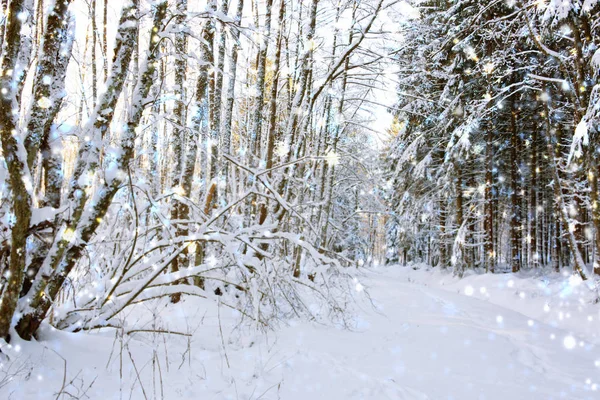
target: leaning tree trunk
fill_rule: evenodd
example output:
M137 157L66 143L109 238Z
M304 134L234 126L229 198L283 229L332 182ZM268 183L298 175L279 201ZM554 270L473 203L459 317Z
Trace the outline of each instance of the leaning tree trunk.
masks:
M28 340L35 334L57 296L65 280L82 255L89 241L95 233L122 184L122 179L118 174L113 177L106 177L96 192L93 207L89 207L89 198L82 189L91 184L77 178L94 172L97 167L99 141L94 149L89 145L84 145L77 164L73 186L75 190L79 190L77 201L70 197L74 210L72 220L60 229L54 243L27 296L21 300L23 313L17 324L16 329L20 336ZM99 119L95 117L99 110L104 110L112 103L112 110L122 90L137 39L138 23L137 13L139 1L133 0L123 9L116 38L115 55L108 81L112 84L102 97L88 126L94 139L101 140L111 121L110 117ZM159 35L166 12L167 1L155 5L154 24L150 34L150 41L147 59L142 65L131 108L128 113L129 119L120 139L121 151L115 160L116 168L123 171L128 170L130 161L133 157L137 129L146 105L145 101L149 93L154 80L157 49L160 43ZM83 214L83 208L88 211Z
M60 208L60 203L62 180L62 161L61 152L52 152L52 142L59 139L50 137L53 123L61 108L65 93L65 79L74 39L73 34L75 19L67 10L71 0L57 0L48 16L46 28L41 43L41 50L38 56L38 66L34 76L32 92L32 103L25 124L27 128L27 135L25 139L28 168L33 172L38 153L41 149L41 168L44 174L44 182L45 192L43 197L40 201L40 206L48 206L56 209ZM30 261L21 291L22 295L26 294L46 255L55 233L55 225L51 223L47 230L33 236L33 240Z
M70 58L73 44L74 17L69 14L68 7L72 0L56 0L53 8L48 15L46 26L41 44L41 50L38 56L38 63L33 80L32 97L31 107L27 116L27 135L25 139L25 146L27 153L27 163L30 170L34 169L38 152L44 141L48 141L52 122L60 110L61 104L65 96L65 81L68 63Z

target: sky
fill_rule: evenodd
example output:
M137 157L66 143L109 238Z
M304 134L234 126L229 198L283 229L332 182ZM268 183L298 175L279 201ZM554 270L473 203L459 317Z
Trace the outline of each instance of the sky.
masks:
M393 121L393 115L388 112L388 108L394 105L397 100L396 82L396 68L392 60L391 61L385 68L384 74L380 76L370 99L373 103L363 106L361 113L363 117L371 120L367 126L371 129L374 145L380 147L384 145L387 137L387 130ZM380 32L386 32L385 35L372 35L362 44L371 47L381 55L402 44L403 40L399 30L398 18L410 19L419 17L418 11L405 1L392 0L384 2L384 8L373 27L371 31ZM80 65L85 61L83 57L89 22L88 17L88 3L84 0L75 0L70 7L76 18L76 40L73 51L75 62L70 63L66 89L71 98L79 98L78 92L82 86ZM108 11L108 28L107 30L109 59L111 56L111 48L114 42L116 27L120 12L123 3L110 1ZM244 11L245 17L242 23L246 27L252 24L250 2L246 2ZM205 1L201 0L189 0L189 10L200 10L204 7ZM104 2L99 1L97 12L99 29L101 25L101 10ZM234 15L236 6L236 0L232 0L229 15ZM338 26L341 30L345 28L344 20L348 20L349 16L343 16ZM276 10L273 10L273 17L272 31L276 30ZM74 118L75 113L71 110L63 117L69 120ZM103 60L100 51L100 38L98 38L98 59ZM240 55L239 61L244 63L245 57ZM102 92L102 84L97 87ZM88 69L87 74L92 74Z

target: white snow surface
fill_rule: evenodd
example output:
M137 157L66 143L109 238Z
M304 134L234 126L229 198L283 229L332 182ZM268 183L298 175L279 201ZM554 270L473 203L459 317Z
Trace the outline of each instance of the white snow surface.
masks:
M46 327L39 341L25 342L15 339L1 350L11 358L4 361L0 375L0 399L55 399L62 389L77 398L102 399L281 399L285 400L338 399L600 399L600 305L592 303L595 296L580 280L568 274L550 274L548 278L536 273L471 275L459 280L448 273L434 269L393 266L371 269L356 276L356 305L351 307L351 329L302 321L287 321L286 326L264 333L239 322L237 313L203 299L186 297L175 307L163 302L138 307L126 318L127 326L138 329L154 313L158 315L157 328L191 333L191 337L142 332L115 339L115 329L81 333L65 333ZM16 375L7 383L7 369ZM153 329L150 321L142 329Z

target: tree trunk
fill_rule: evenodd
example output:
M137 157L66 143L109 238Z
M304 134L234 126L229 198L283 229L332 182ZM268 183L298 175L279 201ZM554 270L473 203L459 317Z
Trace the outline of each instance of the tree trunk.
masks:
M484 194L485 198L484 209L484 222L485 240L484 247L486 271L494 273L495 263L493 221L493 200L492 196L493 184L493 131L492 127L488 125L486 136L486 152L485 189Z
M252 148L251 153L261 160L261 138L262 116L262 112L264 100L266 66L268 47L270 37L271 25L271 13L273 0L266 0L266 9L264 30L257 57L258 57L257 76L255 88L254 107L253 116L251 120L250 139Z
M26 242L31 216L31 187L27 187L25 178L29 179L29 184L32 184L26 160L20 155L24 152L16 134L17 123L13 110L18 108L16 99L18 90L15 84L15 74L4 73L0 78L0 86L6 90L0 98L0 134L4 159L6 163L9 175L9 182L12 199L12 208L15 219L11 234L10 259L8 267L9 277L7 283L0 299L0 338L8 339L12 321L21 289L25 269L26 255ZM18 64L21 39L21 23L20 14L24 9L24 0L12 0L9 5L6 16L7 20L4 35L4 45L2 53L1 66L2 71L15 70Z
M439 201L440 206L439 211L439 253L440 255L439 260L439 264L442 268L446 269L448 266L448 254L446 240L446 234L447 212L446 207L447 203L445 198L441 198Z
M517 112L513 104L511 108L510 125L511 135L510 156L511 202L510 225L510 231L511 263L512 272L519 272L521 264L521 242L519 232L521 224L520 215L521 215L518 191L519 191L518 161L517 153L518 143L518 136L516 119L517 117Z
M215 69L215 98L216 104L214 117L216 129L219 131L219 136L221 136L221 115L222 103L223 81L223 74L225 63L226 33L225 25L221 24L219 32L218 57L218 63ZM220 11L222 15L227 15L229 11L229 0L222 0L221 2Z
M98 149L85 144L81 151L74 177L76 181L72 186L77 193L75 197L71 194L69 198L73 205L74 211L71 221L63 225L56 237L54 243L27 296L22 299L24 312L17 324L16 329L20 336L27 340L33 336L44 319L67 277L82 255L88 242L92 238L106 213L115 195L122 185L122 179L117 175L111 179L107 177L98 189L93 208L89 208L90 212L82 214L88 203L88 196L84 195L87 183L78 178L93 171L97 166ZM158 39L161 25L166 13L167 2L163 1L155 6L154 16L154 25L150 34L150 42L147 62L143 63L134 97L136 101L131 104L130 117L121 136L121 151L115 162L118 170L128 170L130 161L134 154L134 147L137 129L145 107L145 102L154 80ZM113 83L104 94L97 106L97 110L104 110L111 104L112 109L123 88L128 67L131 60L137 37L137 19L138 2L134 0L128 7L124 7L119 24L115 49L115 59L112 65L109 81ZM111 121L109 117L100 119L92 116L89 127L99 142Z
M184 135L187 131L186 126L186 92L185 88L187 69L187 42L185 30L185 26L187 9L187 0L177 0L176 5L176 22L178 30L175 36L175 51L176 55L175 64L174 89L176 100L173 112L174 128L172 134L172 148L174 163L171 171L172 175L171 184L174 189L182 196L189 196L191 191L191 187L186 190L181 183L184 166ZM186 205L176 200L174 200L171 212L171 220L177 220L182 219ZM179 272L180 264L185 267L186 253L181 253L179 256L174 258L171 264L171 272ZM176 230L176 236L187 235L187 226L184 227L185 224L178 224ZM180 294L176 293L171 296L171 300L175 303L180 300Z
M234 29L232 35L232 45L229 63L229 68L228 87L226 96L225 113L223 123L221 148L221 152L229 155L231 152L232 122L235 97L235 89L237 69L238 54L240 47L240 29ZM228 162L224 161L222 166L223 170L223 175L226 181L225 190L225 199L228 200L227 195L230 190L230 183ZM238 24L241 23L243 12L244 0L238 0L235 20Z

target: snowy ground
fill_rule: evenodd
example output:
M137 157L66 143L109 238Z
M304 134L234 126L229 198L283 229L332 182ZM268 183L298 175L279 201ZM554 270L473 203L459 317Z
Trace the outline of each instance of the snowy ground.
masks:
M206 303L189 298L178 308L144 311L159 313L164 328L193 333L191 337L143 333L135 333L117 341L113 330L80 335L47 330L39 343L13 342L11 348L2 348L12 359L2 367L17 375L7 384L0 373L0 399L53 399L63 390L61 398L122 399L277 399L290 400L329 399L600 399L600 305L589 303L594 295L578 280L556 274L544 279L531 274L473 275L460 280L441 272L389 266L366 272L356 285L359 298L353 331L301 321L265 335L243 326L234 326L235 315L223 308L218 313L205 313ZM367 302L365 287L372 300ZM130 325L137 316L127 318Z

